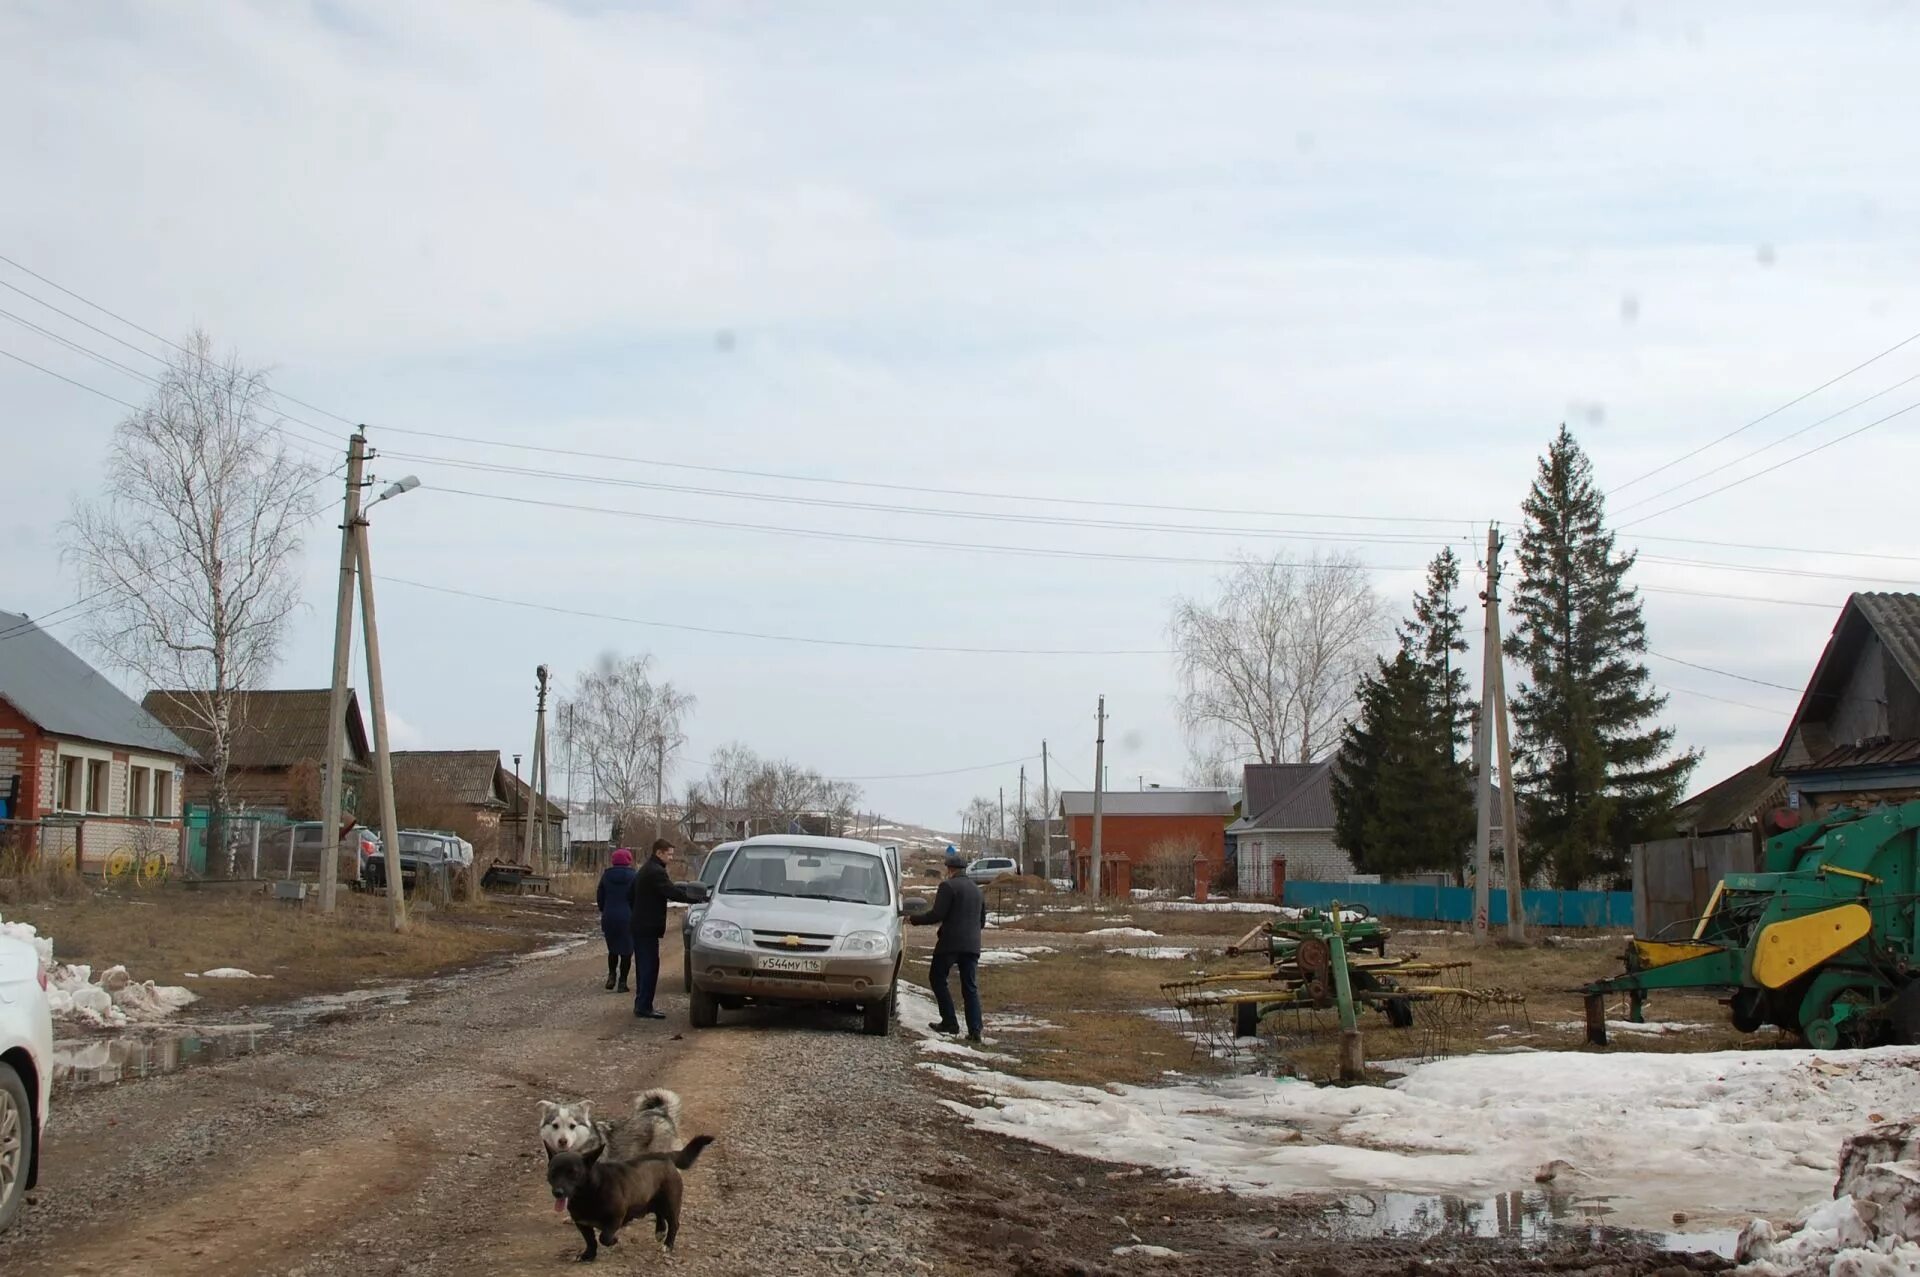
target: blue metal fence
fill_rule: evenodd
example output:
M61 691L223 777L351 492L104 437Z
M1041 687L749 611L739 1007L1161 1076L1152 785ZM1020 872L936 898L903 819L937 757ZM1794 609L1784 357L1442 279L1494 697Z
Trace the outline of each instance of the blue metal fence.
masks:
M1336 901L1384 917L1457 923L1471 922L1474 891L1470 888L1431 885L1296 881L1286 882L1285 902L1294 907L1326 907ZM1523 909L1530 926L1633 929L1632 892L1529 890L1523 892ZM1493 888L1490 893L1490 919L1498 926L1506 917L1506 890Z

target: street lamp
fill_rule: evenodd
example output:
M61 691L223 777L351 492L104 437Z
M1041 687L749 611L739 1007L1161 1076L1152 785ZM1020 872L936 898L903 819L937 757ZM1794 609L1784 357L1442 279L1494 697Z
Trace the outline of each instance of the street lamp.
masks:
M368 510L385 500L402 495L419 487L420 481L417 476L408 475L391 485L364 509ZM362 510L363 517L366 510Z

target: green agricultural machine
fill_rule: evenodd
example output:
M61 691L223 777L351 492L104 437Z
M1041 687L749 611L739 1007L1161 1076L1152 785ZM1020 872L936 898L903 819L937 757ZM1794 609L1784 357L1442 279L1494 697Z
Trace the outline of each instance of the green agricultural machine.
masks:
M1632 1021L1641 1022L1647 997L1658 990L1723 990L1736 1028L1749 1033L1769 1024L1799 1035L1813 1048L1920 1041L1920 801L1868 810L1841 809L1767 841L1762 872L1726 875L1688 939L1633 939L1627 947L1624 974L1585 986L1587 1038L1596 1045L1606 1044L1606 996L1627 993Z

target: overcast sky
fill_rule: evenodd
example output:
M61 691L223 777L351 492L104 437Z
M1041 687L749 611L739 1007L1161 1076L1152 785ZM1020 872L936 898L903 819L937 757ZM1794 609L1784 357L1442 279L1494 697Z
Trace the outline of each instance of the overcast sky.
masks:
M567 679L602 652L644 653L699 699L682 776L729 739L845 776L864 778L870 806L939 825L1051 740L1058 784L1091 781L1094 698L1108 695L1112 784L1178 780L1185 760L1165 631L1170 600L1207 589L1216 566L806 538L791 529L1194 560L1350 543L1398 612L1433 549L1515 519L1541 449L1567 419L1613 489L1805 393L1920 329L1915 12L1907 5L999 5L87 4L31 1L0 8L0 253L159 334L200 325L316 409L290 407L297 447L344 450L344 419L369 422L382 479L417 472L425 486L374 515L374 561L397 744L530 751L534 665ZM1920 559L1836 557L1822 549L1920 557L1910 527L1920 412L1621 533L1646 556L1637 572L1656 652L1797 689L1848 592L1920 581ZM76 598L55 531L73 496L97 490L117 404L0 358L0 606L41 616ZM1920 401L1920 341L1612 499L1618 524L1652 514ZM1682 741L1705 750L1702 782L1747 765L1778 741L1796 693L1650 658ZM658 629L431 593L401 580L610 615L789 636L947 646L1132 650L1131 656L985 655L840 648ZM336 517L310 525L306 598L277 683L326 684ZM127 400L143 385L0 318L0 349ZM1313 531L1316 541L976 520L952 511ZM144 370L152 362L1 287L0 307ZM1038 504L917 488L1279 512L1269 517ZM148 350L158 344L1 263L0 278ZM671 490L457 469L431 456L671 486ZM674 468L676 463L895 485L867 488ZM402 430L506 441L542 451L450 442Z

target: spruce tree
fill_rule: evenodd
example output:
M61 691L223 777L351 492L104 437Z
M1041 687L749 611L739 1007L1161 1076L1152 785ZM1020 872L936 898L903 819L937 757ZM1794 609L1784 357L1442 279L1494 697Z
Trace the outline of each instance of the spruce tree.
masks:
M1618 552L1604 522L1604 497L1593 485L1591 463L1563 424L1543 459L1523 508L1526 518L1519 553L1520 580L1510 607L1518 622L1506 642L1506 654L1530 671L1511 701L1517 732L1516 785L1525 814L1529 867L1550 861L1554 879L1563 888L1575 888L1592 876L1623 876L1630 844L1654 833L1679 798L1698 757L1693 751L1672 755L1674 729L1652 722L1666 704L1639 657L1648 648L1638 593L1627 581L1635 555Z
M1401 627L1401 649L1391 661L1381 660L1357 691L1358 712L1344 732L1334 779L1336 838L1362 871L1385 874L1420 872L1458 873L1472 837L1474 815L1468 773L1459 756L1465 721L1465 677L1457 655L1466 649L1461 633L1464 608L1453 604L1458 584L1458 560L1445 550L1431 565L1426 591L1414 599L1414 615Z

